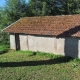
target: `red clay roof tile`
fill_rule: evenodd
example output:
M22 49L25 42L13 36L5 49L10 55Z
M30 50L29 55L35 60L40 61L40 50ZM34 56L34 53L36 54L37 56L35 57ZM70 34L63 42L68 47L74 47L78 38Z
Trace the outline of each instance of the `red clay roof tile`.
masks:
M13 24L9 27L3 30L3 32L16 33L21 33L30 34L43 35L47 35L58 36L62 36L66 37L67 36L71 36L80 37L80 30L79 32L80 28L80 15L66 15L64 16L49 16L35 17L26 17L21 19L15 23Z

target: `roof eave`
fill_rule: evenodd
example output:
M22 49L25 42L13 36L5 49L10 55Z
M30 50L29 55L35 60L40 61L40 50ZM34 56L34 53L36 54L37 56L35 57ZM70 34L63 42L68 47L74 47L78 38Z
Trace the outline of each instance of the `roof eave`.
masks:
M3 32L7 32L5 30L10 27L14 24L22 19L21 17L20 19L16 21L7 27L1 30L1 34ZM9 31L8 33L10 33Z

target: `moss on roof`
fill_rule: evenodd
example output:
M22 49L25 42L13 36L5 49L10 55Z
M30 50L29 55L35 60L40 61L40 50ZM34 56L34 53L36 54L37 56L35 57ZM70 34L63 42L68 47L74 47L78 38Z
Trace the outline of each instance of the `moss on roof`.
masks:
M80 28L80 15L66 15L62 16L50 16L36 17L25 17L19 20L18 21L7 28L3 30L3 32L16 33L21 33L30 34L43 35L47 35L58 36L62 36L66 37L67 36L71 36L80 37L80 30L79 32Z

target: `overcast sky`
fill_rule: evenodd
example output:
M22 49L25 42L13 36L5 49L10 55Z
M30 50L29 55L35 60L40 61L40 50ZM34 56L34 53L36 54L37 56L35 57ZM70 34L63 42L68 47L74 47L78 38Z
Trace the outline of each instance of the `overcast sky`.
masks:
M0 0L0 6L3 6L5 2L5 0ZM29 1L27 0L26 0L27 2Z

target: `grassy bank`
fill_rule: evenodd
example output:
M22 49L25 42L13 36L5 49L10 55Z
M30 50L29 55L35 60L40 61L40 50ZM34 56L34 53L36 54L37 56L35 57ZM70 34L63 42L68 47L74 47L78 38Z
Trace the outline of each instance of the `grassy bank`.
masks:
M73 59L69 57L55 56L57 55L47 54L39 52L35 53L37 52L23 51L10 51L8 52L0 55L0 80L80 80L80 60L78 59Z

